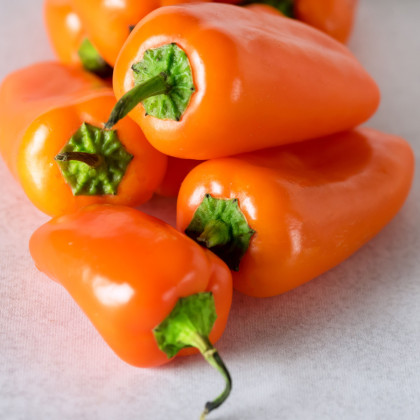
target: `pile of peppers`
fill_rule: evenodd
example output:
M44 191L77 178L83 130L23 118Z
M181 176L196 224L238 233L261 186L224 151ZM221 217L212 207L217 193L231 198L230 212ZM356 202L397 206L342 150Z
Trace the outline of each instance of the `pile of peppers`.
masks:
M221 337L228 319L233 289L254 297L274 296L293 289L339 264L377 234L398 212L409 193L414 171L413 152L404 138L359 126L373 115L380 102L378 86L344 44L351 32L357 0L258 0L254 1L128 0L116 3L103 0L45 0L45 23L58 61L38 63L10 74L0 85L0 152L5 163L35 206L53 218L33 233L28 247L38 269L64 286L114 352L127 363L140 367L159 366L177 356L200 352L207 362L220 372L226 383L223 393L206 404L201 419L228 399L232 386L231 375L213 344ZM177 196L177 229L134 208L154 195ZM155 266L161 255L165 255L165 264Z

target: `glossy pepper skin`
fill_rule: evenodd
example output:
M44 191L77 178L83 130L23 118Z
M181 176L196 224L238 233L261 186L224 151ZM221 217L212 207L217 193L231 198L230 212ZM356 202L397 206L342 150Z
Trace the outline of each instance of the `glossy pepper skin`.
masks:
M59 60L65 64L77 65L94 74L104 79L109 80L112 75L112 69L104 60L89 39L82 22L78 14L75 10L72 0L45 0L44 5L44 18L48 35L53 49Z
M294 6L294 13L296 18L324 32L343 43L347 41L352 31L358 0L296 0Z
M196 2L200 0L122 0L117 3L105 0L72 0L73 6L81 18L85 29L88 34L90 39L107 62L112 66L114 66L119 53L123 45L130 33L131 29L135 25L150 12L160 7L174 4Z
M132 66L142 60L146 51L174 43L185 52L189 60L195 87L188 106L179 121L157 118L146 114L142 104L135 107L129 114L142 128L147 138L155 148L170 156L193 159L210 159L304 140L352 128L372 115L379 103L379 92L375 83L345 46L316 30L291 19L268 13L258 13L231 5L202 3L162 8L151 13L135 28L121 51L114 71L113 84L117 100L134 87L134 73Z
M170 157L168 157L168 161L167 168L165 175L159 187L157 188L156 193L162 196L169 197L177 197L181 184L190 171L202 162L197 160L181 159Z
M44 5L44 19L49 39L54 51L61 62L65 64L81 64L78 51L82 42L86 37L80 18L73 8L71 0L45 0Z
M18 179L29 198L41 211L53 216L63 214L92 203L109 203L135 206L148 200L160 183L165 173L167 158L149 145L138 126L128 118L121 121L120 125L116 127L117 133L127 152L134 156L129 164L115 195L74 195L61 173L58 165L54 158L84 121L100 128L115 103L112 90L99 79L75 67L66 66L55 62L44 62L19 70L6 77L0 88L0 152L13 175Z
M343 261L379 232L394 216L405 201L411 185L414 167L413 153L408 143L401 138L370 129L363 128L303 143L236 156L231 158L208 161L195 168L184 180L179 194L177 208L177 226L183 233L190 224L196 211L206 194L222 199L238 199L240 208L249 225L255 232L239 265L239 271L233 273L234 287L245 294L258 297L274 296L292 289L314 278Z
M260 0L255 1L257 2L245 1L246 6L254 11L267 12L274 14L283 13L290 17L312 26L334 38L340 42L345 43L348 39L351 33L353 27L358 1L356 0Z
M230 309L232 293L231 275L225 264L211 253L205 250L167 224L134 209L121 206L93 205L72 214L53 219L38 229L32 236L30 242L30 251L38 269L64 286L111 348L122 359L133 366L148 367L162 365L170 360L158 347L153 336L153 329L167 317L179 298L206 291L212 292L215 302L217 318L210 335L211 342L217 341L223 333Z

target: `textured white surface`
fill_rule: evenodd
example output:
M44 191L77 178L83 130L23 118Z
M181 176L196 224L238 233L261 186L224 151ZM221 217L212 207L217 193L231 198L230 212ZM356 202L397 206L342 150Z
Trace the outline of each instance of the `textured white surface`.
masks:
M420 243L419 226L420 204L419 177L417 173L413 190L403 210L378 236L343 264L295 291L275 298L260 300L236 294L227 330L218 347L231 371L234 381L234 389L228 402L208 419L420 419ZM223 385L221 379L198 356L179 359L163 368L142 370L128 366L115 357L64 290L34 269L27 247L30 234L48 218L34 209L0 161L0 419L197 419L206 399L217 395ZM420 150L420 25L420 2L416 0L360 0L361 5L356 27L350 46L379 83L383 98L380 110L368 125L406 137L414 147L418 165ZM0 0L0 80L9 72L24 65L52 57L43 28L40 0ZM174 200L155 199L143 208L170 221L174 220Z

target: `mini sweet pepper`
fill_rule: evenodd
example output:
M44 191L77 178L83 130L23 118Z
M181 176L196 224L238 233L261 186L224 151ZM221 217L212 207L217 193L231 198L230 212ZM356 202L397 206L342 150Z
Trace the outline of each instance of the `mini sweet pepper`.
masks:
M128 207L107 205L93 205L80 210L75 213L54 219L39 228L32 236L30 242L30 251L38 269L64 286L114 352L127 363L141 367L157 366L166 363L179 352L189 354L192 346L199 350L208 363L220 371L227 383L221 396L206 404L204 415L224 403L232 388L230 375L219 354L211 343L219 339L226 325L232 299L232 282L229 269L220 259L168 225L155 218Z
M138 126L127 117L113 130L103 130L103 124L115 103L112 89L98 78L76 67L66 66L56 62L44 62L16 71L5 78L0 88L0 151L11 172L20 182L29 199L42 211L50 215L59 215L93 203L109 203L136 206L148 200L161 182L165 173L167 158L150 146Z
M366 128L363 128L319 139L232 157L204 162L189 173L181 186L177 208L177 225L179 229L221 257L233 270L234 287L241 292L258 297L273 296L290 290L312 279L343 261L379 232L396 214L406 199L413 177L414 164L413 153L408 143L402 138Z
M273 12L275 10L289 17L297 19L326 33L341 42L347 42L353 26L358 0L245 0L244 3L255 10Z
M73 6L75 10L80 17L82 24L92 43L98 50L98 51L111 66L114 66L121 48L128 37L133 27L150 12L160 7L182 3L191 3L201 1L199 0L127 0L116 2L105 0L71 0Z
M52 47L56 55L61 62L65 64L74 64L83 66L87 70L103 78L109 78L112 74L112 69L105 61L94 46L89 39L79 15L76 12L72 0L45 0L44 7L44 18L49 39Z
M113 83L115 93L119 101L107 124L109 128L128 112L142 128L147 138L155 148L170 156L194 159L208 159L300 141L352 128L369 118L379 105L379 92L375 83L345 46L317 30L292 19L269 13L255 13L248 9L226 4L201 3L166 7L152 12L135 27L121 51L114 70Z

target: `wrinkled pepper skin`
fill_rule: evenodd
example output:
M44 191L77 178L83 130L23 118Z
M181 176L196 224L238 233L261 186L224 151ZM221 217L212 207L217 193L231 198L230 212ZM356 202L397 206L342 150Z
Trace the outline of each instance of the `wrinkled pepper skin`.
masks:
M170 156L192 159L210 159L309 139L353 128L371 116L379 105L379 91L376 84L346 47L321 32L294 20L269 13L258 13L232 5L203 3L162 8L149 14L133 31L121 51L114 72L113 85L117 100L134 87L134 78L132 65L140 61L146 50L173 43L185 51L189 59L196 89L180 121L158 119L146 114L143 105L136 106L129 115L141 126L147 138L155 148Z
M295 0L294 13L296 18L324 32L343 43L347 42L352 30L358 2L358 0Z
M108 203L135 206L148 200L163 178L166 168L167 158L149 145L138 126L128 118L123 119L116 129L120 139L127 151L134 156L128 166L116 195L104 195L96 196L74 195L64 179L54 158L64 145L85 121L101 128L115 102L112 90L99 79L77 68L54 62L44 62L16 71L5 78L0 88L0 152L13 175L18 179L29 198L40 210L51 216L60 215L92 203Z
M228 199L237 198L241 209L250 227L256 232L251 239L249 247L239 265L239 271L233 273L234 288L248 295L259 297L272 296L286 292L318 276L343 261L379 232L395 215L404 203L412 182L414 167L413 151L404 139L367 128L356 130L298 144L275 148L224 159L208 161L195 168L185 179L180 190L177 207L177 225L180 231L184 232L206 193L214 197Z
M49 39L52 47L56 55L61 62L65 64L76 64L80 65L80 59L78 53L79 48L83 40L86 36L85 32L79 17L75 12L71 0L45 0L44 7L44 19Z
M30 251L38 269L64 286L111 348L122 359L133 366L148 367L160 365L170 360L158 347L151 331L168 316L179 298L205 291L213 292L217 314L217 318L210 335L211 342L217 341L224 330L231 304L232 288L230 271L222 261L167 224L134 209L121 206L95 205L80 210L76 213L51 220L36 231L30 239Z
M169 197L177 197L181 184L189 172L203 161L196 161L198 160L181 159L170 157L168 157L168 161L167 168L166 172L161 184L156 191L156 193L162 196Z

